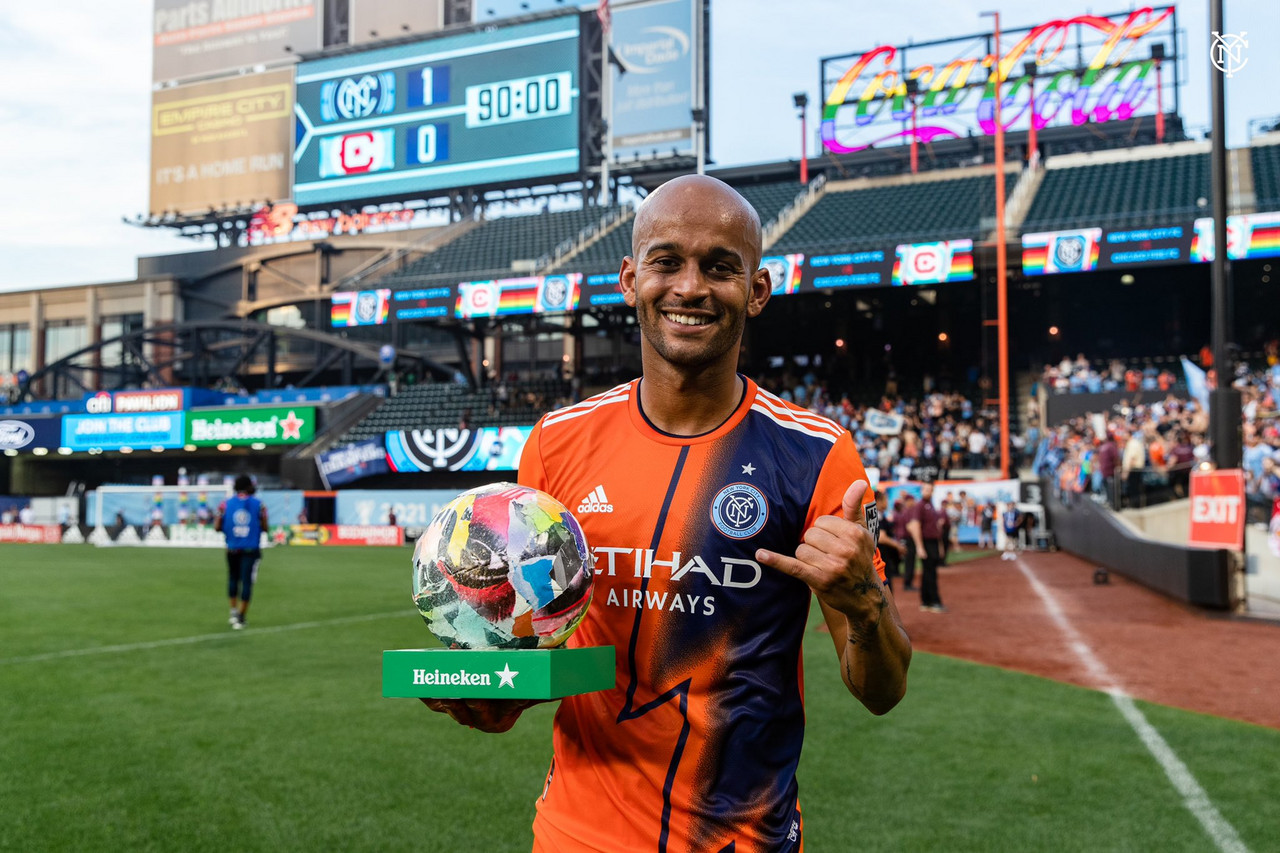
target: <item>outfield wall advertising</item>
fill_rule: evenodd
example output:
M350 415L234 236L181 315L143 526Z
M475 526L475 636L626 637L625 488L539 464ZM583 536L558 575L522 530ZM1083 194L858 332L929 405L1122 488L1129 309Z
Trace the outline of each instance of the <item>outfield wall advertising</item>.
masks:
M321 0L256 0L252 2L226 2L222 0L153 0L153 80L157 82L196 78L292 61L293 56L318 50L321 46L323 17Z
M457 490L368 490L346 489L337 492L335 499L335 513L338 524L347 525L384 525L388 523L389 513L394 511L398 526L410 528L425 528L440 510L459 495Z
M474 429L433 429L388 431L384 434L387 456L393 470L397 472L428 472L440 470L459 471L517 471L524 444L532 430L532 426L508 427L485 427Z
M1214 254L1214 227L1212 218L1204 217L1193 222L1156 227L1106 229L1096 226L1049 232L1028 233L1022 236L1022 268L1025 275L1047 275L1120 269L1127 267L1210 262ZM1232 261L1280 256L1280 211L1228 216L1228 256Z
M61 446L62 436L61 416L44 417L0 416L0 452L10 450L22 453L29 453L36 448L54 449Z
M325 203L576 174L579 166L578 81L579 19L573 14L304 62L297 69L294 201L300 205Z
M211 208L240 207L288 199L290 192L292 147L293 75L292 68L153 91L152 99L150 208L151 212L204 213Z
M118 450L122 448L145 449L156 447L170 449L182 447L185 418L184 412L157 412L152 414L65 415L62 419L62 446L75 451L86 451L91 449Z
M193 410L186 415L185 443L199 447L226 444L237 446L260 444L270 445L305 444L313 439L316 427L316 409L309 406L287 407L231 408Z
M316 457L317 469L327 489L369 476L390 472L384 443L381 437L351 444L337 449L320 453Z
M392 292L389 288L354 292L334 292L331 296L330 322L332 327L351 327L384 324L388 321Z
M687 0L654 0L611 6L612 29L610 43L617 64L612 64L612 128L611 149L613 162L694 155L696 149L691 109L696 106L695 91L701 54L694 17L702 4Z

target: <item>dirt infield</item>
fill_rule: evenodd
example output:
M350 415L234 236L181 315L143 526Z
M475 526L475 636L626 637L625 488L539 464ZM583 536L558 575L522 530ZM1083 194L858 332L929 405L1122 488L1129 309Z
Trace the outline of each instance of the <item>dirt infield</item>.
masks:
M1031 553L1020 554L1019 562L1002 561L998 556L984 557L942 568L940 575L941 594L949 613L920 612L918 594L895 584L900 611L915 649L1030 673L1094 689L1103 687L1070 646L1067 635L1052 618L1020 564L1049 590L1064 615L1121 687L1135 698L1280 729L1280 623L1236 619L1182 605L1111 572L1108 585L1094 584L1095 566L1067 553Z

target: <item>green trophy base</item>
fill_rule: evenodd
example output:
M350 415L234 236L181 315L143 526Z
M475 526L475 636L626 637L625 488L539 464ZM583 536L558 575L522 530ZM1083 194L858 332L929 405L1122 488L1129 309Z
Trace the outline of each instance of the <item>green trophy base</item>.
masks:
M615 651L613 646L602 647L504 650L413 649L387 650L383 652L383 696L390 698L440 698L551 699L612 688L615 684Z

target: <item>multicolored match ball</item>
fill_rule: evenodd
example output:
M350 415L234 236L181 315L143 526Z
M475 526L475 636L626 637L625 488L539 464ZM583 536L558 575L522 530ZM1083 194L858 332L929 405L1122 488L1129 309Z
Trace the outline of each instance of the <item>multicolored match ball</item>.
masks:
M544 492L511 483L498 483L464 492L439 511L417 543L413 559L413 600L431 632L448 648L552 648L563 644L583 619L592 597L593 559L579 524L566 507Z

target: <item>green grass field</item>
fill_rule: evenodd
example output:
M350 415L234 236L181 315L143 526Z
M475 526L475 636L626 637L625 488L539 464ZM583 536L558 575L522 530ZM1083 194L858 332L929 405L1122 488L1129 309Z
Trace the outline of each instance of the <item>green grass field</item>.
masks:
M430 637L410 603L409 549L291 548L266 552L247 631L233 633L227 625L222 551L2 545L0 560L0 849L20 851L282 851L529 851L533 808L550 756L551 706L532 708L507 735L489 736L464 729L412 701L380 698L380 651L426 645ZM1033 677L920 653L914 656L907 699L886 718L871 717L843 691L828 635L813 631L806 648L809 725L800 779L808 851L1204 851L1215 847L1107 695ZM1280 788L1280 731L1138 703L1251 851L1279 850L1275 799Z

